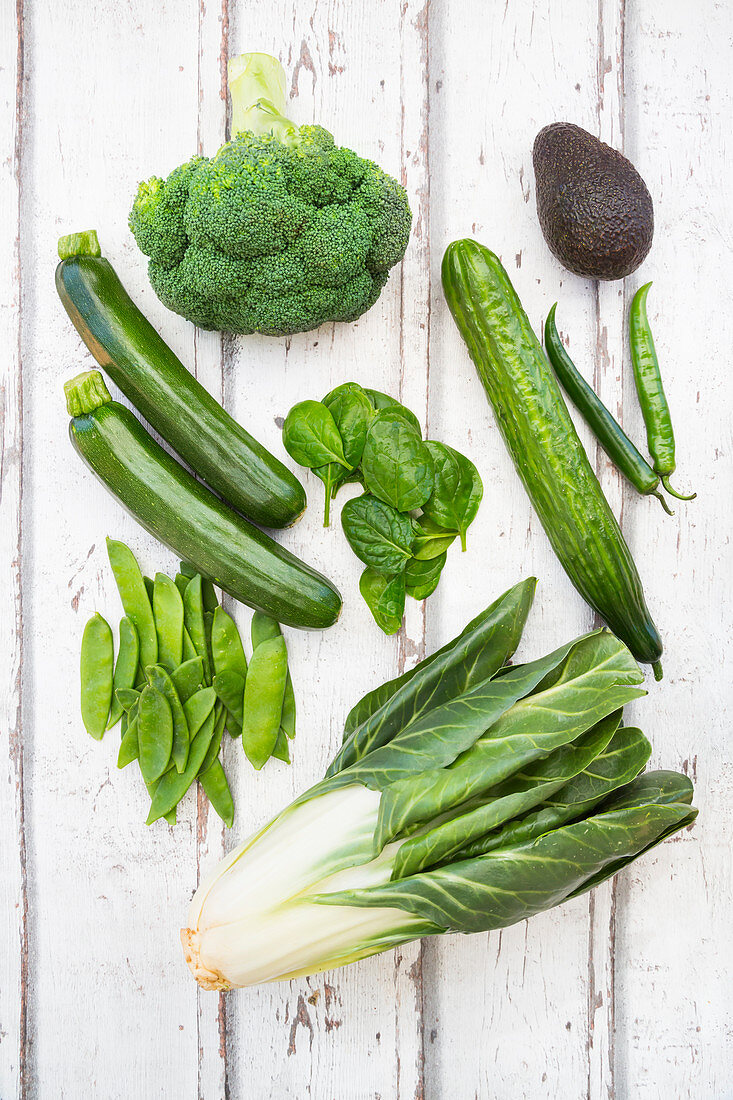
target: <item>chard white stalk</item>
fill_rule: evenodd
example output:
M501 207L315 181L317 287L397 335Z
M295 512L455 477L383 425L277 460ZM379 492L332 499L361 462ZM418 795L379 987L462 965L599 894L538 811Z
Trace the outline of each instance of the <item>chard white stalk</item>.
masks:
M320 782L227 856L199 886L181 935L187 963L203 988L220 990L295 977L341 966L423 935L451 931L470 932L505 927L597 885L695 817L690 780L674 772L641 773L651 749L641 730L621 724L622 706L643 694L641 671L624 645L605 629L583 637L532 663L508 667L531 603L534 581L516 586L471 623L458 638L416 668L364 697L348 715L343 745Z

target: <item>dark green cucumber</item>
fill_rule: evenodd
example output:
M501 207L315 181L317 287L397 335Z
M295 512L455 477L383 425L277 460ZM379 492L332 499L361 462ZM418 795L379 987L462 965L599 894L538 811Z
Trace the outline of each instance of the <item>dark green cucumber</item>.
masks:
M508 450L554 550L575 587L639 661L653 664L656 677L661 678L662 643L648 610L635 563L579 439L555 377L502 264L492 252L470 239L450 244L443 259L442 279L448 305L477 369Z
M201 385L174 354L132 301L109 262L101 256L95 232L62 237L58 247L62 259L56 270L56 286L63 305L87 348L123 393L187 464L231 505L254 522L273 528L287 527L297 520L307 506L304 489L293 473L242 428Z
M341 596L331 582L242 518L197 480L155 442L127 407L112 401L101 374L95 370L79 376L65 385L72 443L87 465L145 529L236 599L292 627L320 629L334 624L341 610Z

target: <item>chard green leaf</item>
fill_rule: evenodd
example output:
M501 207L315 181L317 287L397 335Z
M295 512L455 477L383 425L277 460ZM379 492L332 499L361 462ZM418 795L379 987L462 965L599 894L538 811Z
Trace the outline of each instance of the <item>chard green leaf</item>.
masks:
M375 571L372 567L367 567L362 574L360 580L360 591L375 620L384 633L389 635L395 633L400 627L404 613L405 591L405 583L403 574L389 577Z
M483 836L509 820L537 805L558 791L588 766L607 747L621 719L621 710L603 720L575 741L560 748L535 762L492 790L488 799L419 835L406 841L398 851L392 874L393 879L405 877L447 860L463 850L466 843Z
M405 571L405 578L407 594L418 600L426 599L433 593L439 582L441 573L447 559L447 553L444 552L437 557L426 560L420 560L413 557L408 561Z
M426 445L433 459L434 469L434 486L432 494L422 507L424 515L445 529L459 531L462 549L466 550L466 531L475 518L483 493L482 481L474 464L466 457L447 445L427 440Z
M387 410L400 416L413 426L420 435L422 434L420 423L414 413L392 397L379 391L365 387L364 391L374 409L379 412Z
M647 804L593 816L550 832L529 843L470 860L465 860L381 885L318 895L310 899L325 904L398 908L423 918L444 930L468 933L505 927L554 906L579 891L622 860L631 859L683 825L694 812L685 804Z
M433 460L418 431L407 420L388 411L377 415L369 428L362 456L361 466L365 487L372 494L403 513L421 507L431 494L434 481Z
M346 468L350 468L345 459L341 437L333 417L328 409L322 403L306 399L292 407L283 425L283 445L294 460L303 466L313 469L333 462Z
M473 798L485 795L494 785L534 760L575 739L609 714L646 692L637 685L644 679L641 671L625 645L606 629L581 637L540 661L522 666L523 670L545 667L544 679L538 678L529 695L519 699L494 722L450 767L424 768L420 774L401 780L386 790L381 803L376 842L380 847L412 826L426 822ZM510 672L495 681L498 686L512 676Z
M517 647L532 604L537 582L532 576L511 588L471 621L458 636L412 669L368 693L352 708L345 722L344 744L326 773L326 777L332 776L363 756L391 740L396 733L434 708L466 692L491 677L510 659Z
M393 576L402 572L411 556L414 535L413 522L409 515L405 515L370 494L365 494L347 502L342 511L341 518L343 530L352 549L362 562L377 572L387 576Z
M331 412L342 440L344 455L349 467L356 468L361 460L368 429L375 416L375 410L367 395L358 383L350 382L336 387L323 400L323 404Z
M495 850L528 842L550 830L576 819L604 801L610 793L634 780L649 759L652 747L639 728L622 726L615 733L606 749L597 756L588 767L536 810L508 822L502 827L462 847L456 858L473 858Z
M413 546L413 555L418 560L430 560L441 556L450 546L459 534L457 530L453 531L447 530L437 524L429 517L421 514L417 521L417 528L415 540Z

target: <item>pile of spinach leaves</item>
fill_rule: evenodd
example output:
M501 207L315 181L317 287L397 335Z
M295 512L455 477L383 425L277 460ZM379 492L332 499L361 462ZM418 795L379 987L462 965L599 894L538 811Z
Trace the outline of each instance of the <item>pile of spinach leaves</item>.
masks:
M283 426L283 445L297 463L312 470L325 486L324 527L330 524L330 505L342 484L359 482L365 493L347 502L342 511L342 527L353 550L366 567L360 579L360 591L380 628L389 635L400 629L407 595L422 601L436 589L451 544L457 537L465 551L467 530L476 515L483 493L482 481L473 462L446 444L430 440L424 441L418 419L411 411L390 396L350 381L332 390L322 401L305 400L292 407Z

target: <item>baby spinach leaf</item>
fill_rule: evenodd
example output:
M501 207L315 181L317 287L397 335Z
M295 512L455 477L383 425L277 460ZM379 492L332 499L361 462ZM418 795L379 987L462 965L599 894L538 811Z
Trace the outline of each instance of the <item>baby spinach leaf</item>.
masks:
M306 400L295 405L287 415L283 428L283 444L293 459L301 465L313 469L331 463L350 469L344 455L342 442L338 429L331 413L321 402Z
M421 427L416 415L398 401L390 396L375 390L366 388L364 391L375 410L379 411L386 410L396 413L410 423L421 435Z
M408 562L405 571L406 593L417 600L422 600L430 596L437 586L443 568L447 558L446 551L432 559L421 560L413 558Z
M418 431L403 418L389 412L377 415L369 430L364 448L361 465L365 488L375 496L403 512L417 508L424 504L432 493L434 480L432 458Z
M375 410L361 386L353 381L342 385L331 391L323 400L323 404L331 412L342 440L344 455L350 467L355 468L360 463L369 426L375 416Z
M404 576L401 574L392 578L386 577L367 566L360 579L360 591L376 622L385 634L393 634L399 629L404 614L405 592Z
M389 576L402 572L411 556L414 533L413 522L409 516L401 513L389 505L368 494L364 494L347 502L342 511L341 519L344 532L354 553L367 565L377 572Z
M447 530L437 524L427 516L421 515L416 522L417 526L416 536L413 546L413 556L419 560L428 560L439 557L446 551L458 535L456 530Z
M466 530L475 517L483 494L483 486L477 470L470 460L452 448L439 442L427 441L426 445L433 459L434 467L434 487L431 496L423 506L423 513L444 528L458 530L463 551L466 549Z

